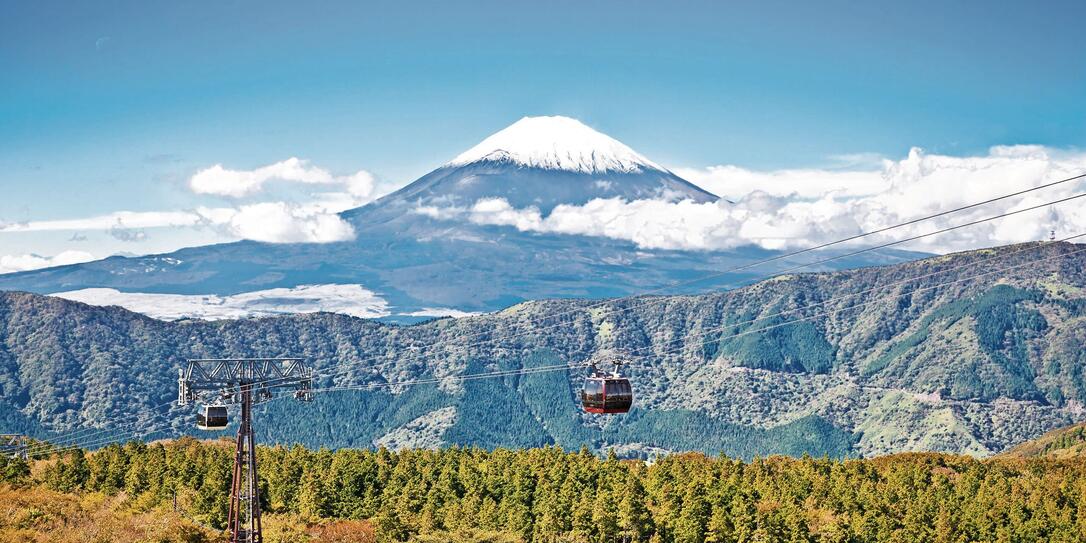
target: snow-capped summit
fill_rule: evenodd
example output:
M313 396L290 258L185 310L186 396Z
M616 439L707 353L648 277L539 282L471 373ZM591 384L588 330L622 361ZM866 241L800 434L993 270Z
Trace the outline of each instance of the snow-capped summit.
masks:
M555 169L595 174L610 172L639 173L646 169L667 171L622 143L589 127L575 119L562 116L541 116L537 117L525 117L487 138L449 162L447 166L460 166L481 161L512 162L522 166L546 169Z
M468 208L483 200L500 199L517 208L531 207L548 214L557 204L582 205L594 199L653 200L709 202L716 201L717 197L684 180L618 141L568 117L547 117L525 117L492 135L447 163L397 191L365 207L345 212L346 218L385 213L400 215L405 209L430 208Z

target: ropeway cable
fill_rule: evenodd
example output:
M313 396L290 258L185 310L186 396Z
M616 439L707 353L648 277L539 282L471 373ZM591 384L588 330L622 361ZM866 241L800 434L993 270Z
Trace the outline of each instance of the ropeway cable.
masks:
M975 280L979 278L1052 260L1086 252L1086 247L1077 250L1037 260L1009 266L906 292L877 297L864 302L764 327L713 338L714 342L757 333L865 306L888 299L904 297L954 284ZM356 386L334 387L313 390L316 393L355 390L371 390L384 387L407 386L479 379L484 379L516 375L523 375L573 369L586 366L588 364L561 364L557 365L518 369L467 375L399 382L378 383ZM866 290L884 289L899 284L918 280L935 274L978 265L996 258L1004 258L1023 252L1048 246L1033 246L1013 252L973 262L965 265L919 276ZM761 320L826 304L834 300L854 297L864 292L860 292L825 300L821 303L762 317L749 322ZM685 336L681 339L704 336L722 329L735 327L743 323L733 323ZM685 346L681 346L677 349L667 349L664 353L681 351ZM638 351L653 349L658 346L648 346ZM1078 238L1086 234L1069 237L1067 240ZM667 342L675 343L678 339Z
M1077 199L1086 196L1086 192L1049 202L1016 210L940 229L899 240L837 256L810 263L801 264L790 269L776 272L776 274L787 273L794 270L830 261L839 258L843 258L907 242L990 221ZM1082 175L1055 182L986 201L988 203L1016 195L1076 179L1086 177L1086 173ZM468 348L498 341L506 341L526 334L520 333L498 339L479 342L464 346ZM615 302L615 299L595 303L588 306L565 312L566 314L583 311L606 304ZM972 208L983 204L978 203L966 206L931 216L929 218L945 215L959 210ZM607 314L634 309L640 305L626 305L606 313ZM322 377L334 377L350 373L359 368L351 368L345 371L326 375ZM888 227L877 232L915 223L927 218L918 219L892 227ZM537 333L564 323L556 323L556 324L536 329L531 332ZM253 384L271 383L283 380L279 379L271 379ZM161 404L157 407L169 405L172 401ZM659 303L660 299L654 299L651 303ZM345 364L338 364L331 367L341 366ZM378 360L375 356L369 360ZM417 355L415 359L419 358L423 355ZM552 318L556 316L548 316Z
M695 283L700 281L813 251L880 233L995 202L1079 179L1086 178L1086 173L960 207L834 241L735 267L723 272L661 287L638 295L642 297L671 288ZM863 249L811 262L805 263L783 270L775 271L773 275L784 274L801 269L897 245L962 228L1062 203L1084 197L1086 192L1042 204L1012 211L925 233ZM556 314L543 316L540 320L553 319L567 315L591 310L609 304L613 304L618 300L634 298L632 297L605 300ZM493 343L497 341L506 341L532 333L537 333L566 323L558 322L548 326L538 327L528 331L464 346L466 348ZM600 316L626 311L651 303L660 303L657 298L641 304L632 304L616 307ZM357 366L341 372L315 376L331 378L357 371ZM271 379L253 384L266 384L284 381L281 379ZM148 409L156 409L174 403L170 401ZM346 362L331 366L331 368L345 366ZM412 358L417 359L425 357L421 354ZM378 357L369 357L373 361L377 361ZM69 435L61 439L70 439Z
M956 284L975 280L982 277L1035 265L1041 262L1059 259L1086 252L1086 246L1076 250L1040 259L987 271L965 277L899 293L893 293L877 297L855 304L755 329L747 330L713 338L712 342L717 342L766 331L862 307L890 299L913 295ZM705 336L725 329L734 328L826 305L832 302L855 297L877 290L881 290L912 282L929 277L983 264L991 260L1008 257L1031 250L1048 247L1040 244L1007 254L1002 254L956 267L945 269L874 287L858 292L826 299L817 303L762 316L745 321L723 324L694 333L664 341L664 345L696 337ZM380 383L365 385L321 388L313 392L327 392L341 390L363 390L396 385L408 386L417 384L436 383L458 379L455 377L447 377L400 383ZM567 364L523 369L548 371L559 368L573 368L589 366L588 362L577 364ZM475 374L484 377L489 375L500 376L517 373L516 369L490 374ZM648 345L622 354L655 349L659 345ZM1063 241L1084 237L1086 232L1067 238ZM663 353L671 353L675 350L664 350Z
M992 275L1086 252L1086 247L1041 259L1004 267L918 289L876 297L864 302L763 327L705 340L702 345L766 331L862 307L888 299L898 298ZM417 386L424 384L432 384L534 374L555 371L566 371L588 366L587 362L576 364L562 364L465 375L397 382L375 383L364 385L313 389L313 393L370 390L382 388ZM1027 251L1051 246L1047 245L1035 245L1007 254L1001 254L960 266L926 274L842 296L827 299L815 304L763 316L745 322L731 323L666 341L665 345L694 337L701 337L725 329L801 311L827 304L835 300L851 298L873 291L980 264L998 258L1005 258ZM161 425L120 435L135 435L141 433L145 436L172 426L171 422L165 426ZM118 440L114 437L98 443L84 444L81 448L89 448ZM685 344L676 349L665 349L662 354L681 352ZM657 349L655 344L631 351L636 352ZM1085 232L1059 241L1067 241L1085 236ZM292 396L288 392L264 403Z
M880 244L873 247L826 258L819 261L801 264L787 269L775 272L771 277L789 273L793 271L847 257L882 249L959 229L968 227L1019 214L1038 210L1045 207L1079 199L1086 197L1086 191L1061 199L975 220L963 224L936 229L903 239ZM487 340L465 345L465 349L476 346L514 339L568 324L566 323L556 323L523 332L514 333L504 337ZM596 316L606 316L630 311L637 307L660 302L657 298L640 303L617 306L608 311L596 314ZM617 300L600 301L566 312L551 316L544 316L543 319L590 311L607 304L614 304ZM334 378L351 373L354 367L331 374L320 374L314 369L314 377ZM345 365L341 363L322 369L324 370ZM423 355L418 355L406 359L419 359ZM369 357L370 361L376 361L377 357Z

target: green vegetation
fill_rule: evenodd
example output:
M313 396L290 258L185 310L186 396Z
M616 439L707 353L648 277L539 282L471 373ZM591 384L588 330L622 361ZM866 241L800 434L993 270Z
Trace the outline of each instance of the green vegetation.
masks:
M785 326L779 326L788 319L778 317L731 329L730 334L737 334L767 328L765 333L748 333L733 339L722 341L719 352L734 358L739 365L753 368L789 372L826 373L831 369L835 355L833 346L827 342L823 332L810 322L801 322Z
M1086 456L1086 424L1079 424L1068 427L1058 429L1047 433L1039 438L1021 444L1001 454L1000 457L1007 458L1035 458L1039 457L1065 459L1082 457Z
M160 322L116 308L100 308L26 293L0 292L0 430L45 438L74 429L127 424L143 429L170 421L174 427L151 437L174 437L191 429L192 408L167 407L176 394L176 371L188 357L303 355L317 368L319 386L378 385L436 377L583 362L604 351L632 352L636 412L606 421L579 413L576 392L584 373L579 370L435 385L345 391L319 395L314 403L276 402L259 407L256 429L261 442L367 449L403 436L410 425L430 425L424 444L483 447L588 446L597 452L613 445L627 457L661 449L724 453L745 459L773 453L841 457L923 449L922 443L949 452L993 453L1076 420L1086 400L1086 255L1036 261L1080 246L1057 243L1009 247L847 272L792 275L723 293L600 301L556 300L529 302L492 314L399 327L329 313L221 322ZM966 281L977 273L1023 264L1012 272ZM908 409L895 409L897 396L909 399Z
M333 522L356 522L360 531L372 525L377 541L635 542L728 542L732 543L1012 541L1019 542L1071 542L1086 539L1086 460L1063 460L977 459L939 454L908 454L864 460L769 457L747 462L692 453L662 457L651 463L597 457L586 452L571 453L552 447L513 451L455 447L441 450L310 450L297 446L259 448L262 498L281 535L271 541L332 541ZM229 444L182 439L176 442L114 446L92 453L72 452L59 459L35 460L31 469L2 470L7 485L18 485L21 493L54 492L79 496L105 496L133 513L162 510L177 497L185 517L211 530L223 526L232 449ZM26 506L0 520L0 532L47 525ZM111 540L117 535L98 531Z

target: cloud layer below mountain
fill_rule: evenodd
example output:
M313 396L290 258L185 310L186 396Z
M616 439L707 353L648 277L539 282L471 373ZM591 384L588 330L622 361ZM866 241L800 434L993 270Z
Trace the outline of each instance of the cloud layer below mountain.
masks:
M47 257L34 254L8 255L0 255L0 274L31 270L55 266L81 263L94 260L94 256L90 253L84 251L68 250L51 257Z
M116 305L163 320L172 320L182 318L196 318L211 320L298 313L331 312L366 318L378 318L390 315L389 305L383 298L359 285L322 284L318 285L303 285L292 288L277 288L247 292L229 296L144 293L123 292L110 288L91 288L58 293L53 296L94 305Z
M894 161L866 155L837 158L842 167L757 171L729 165L675 169L676 173L728 201L698 204L688 201L597 199L582 205L559 205L545 216L536 207L516 208L501 198L481 199L466 207L418 207L415 212L440 220L466 220L477 224L506 226L529 232L597 236L628 240L645 249L721 250L752 244L768 249L791 249L843 238L1086 172L1086 153L1036 146L996 146L983 156L955 157L912 149L904 159ZM186 210L154 211L122 211L89 217L0 224L0 233L47 232L102 232L135 246L153 235L153 229L169 228L208 232L223 241L243 239L274 243L326 243L353 239L357 232L338 213L370 202L388 190L366 171L340 176L295 157L250 170L232 170L218 164L198 171L189 178L188 188L209 204ZM1046 238L1051 229L1061 238L1086 231L1086 208L1071 202L919 240L903 246L921 251L940 252ZM864 243L884 243L1066 197L1085 187L1085 183L1073 182L866 238ZM31 253L0 255L0 274L92 260L91 252L68 250L51 257Z
M419 207L416 212L438 219L467 219L477 224L510 226L522 231L599 236L628 240L646 249L717 250L753 244L767 249L791 249L841 239L1086 172L1086 153L1064 152L1037 146L993 147L986 156L963 157L929 154L915 148L901 161L884 161L879 169L839 171L810 169L758 172L730 166L677 171L692 182L731 201L704 203L645 200L597 199L580 206L561 205L545 216L535 207L515 208L503 199L483 199L463 208ZM1060 238L1086 231L1086 209L1078 201L1044 208L908 243L902 247L939 252L1042 239L1053 229ZM890 242L1071 196L1086 185L1079 180L865 238L865 244Z

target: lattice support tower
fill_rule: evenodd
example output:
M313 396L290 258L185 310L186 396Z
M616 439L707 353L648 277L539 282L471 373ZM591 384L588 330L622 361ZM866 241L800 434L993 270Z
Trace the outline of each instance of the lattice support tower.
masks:
M263 543L258 472L255 448L256 444L252 421L252 409L254 405L271 399L276 390L293 389L295 399L309 402L312 398L312 371L301 358L247 358L243 359L207 359L189 360L180 373L178 384L178 405L186 405L200 400L202 395L216 395L219 401L240 406L240 417L237 436L231 489L228 522L231 543Z
M29 459L29 450L27 437L20 434L0 434L0 455L6 456L10 458L14 458L21 459L25 461Z

